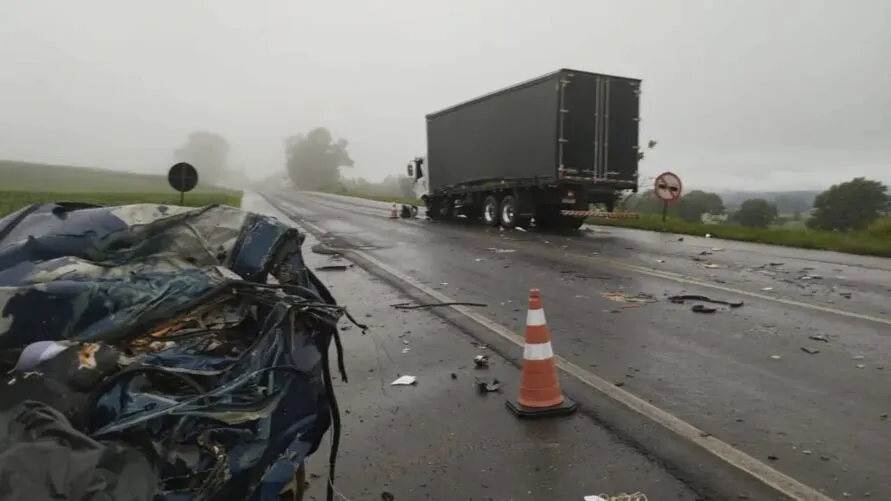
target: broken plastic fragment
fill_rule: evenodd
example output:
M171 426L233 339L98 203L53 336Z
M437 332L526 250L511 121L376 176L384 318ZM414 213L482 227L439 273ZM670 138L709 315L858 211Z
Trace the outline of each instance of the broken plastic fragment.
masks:
M407 375L401 376L391 383L391 385L395 386L408 385L412 385L416 384L416 377Z
M479 393L486 393L499 391L501 386L501 382L497 379L493 378L482 377L476 377L475 380Z

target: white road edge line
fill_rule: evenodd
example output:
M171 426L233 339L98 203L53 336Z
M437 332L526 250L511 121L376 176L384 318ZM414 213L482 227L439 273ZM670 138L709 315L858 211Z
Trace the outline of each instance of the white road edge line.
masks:
M682 438L698 445L720 459L755 478L766 485L797 501L834 501L833 499L758 460L665 411L566 360L562 357L554 355L558 367L584 384L633 410L642 416L659 424ZM344 250L346 255L353 254L369 262L394 278L442 302L456 301L387 265L361 250ZM514 344L521 349L525 349L525 339L501 325L463 306L448 306L454 310ZM300 226L304 226L320 234L325 234L326 230L312 223L304 221L294 221Z

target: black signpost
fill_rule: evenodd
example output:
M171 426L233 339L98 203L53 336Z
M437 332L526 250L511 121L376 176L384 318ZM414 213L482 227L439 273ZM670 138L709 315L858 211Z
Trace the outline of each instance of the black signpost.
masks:
M180 205L184 205L184 194L189 191L193 190L197 186L198 180L198 173L194 166L188 163L182 162L174 164L169 170L168 175L168 181L171 187L180 193Z

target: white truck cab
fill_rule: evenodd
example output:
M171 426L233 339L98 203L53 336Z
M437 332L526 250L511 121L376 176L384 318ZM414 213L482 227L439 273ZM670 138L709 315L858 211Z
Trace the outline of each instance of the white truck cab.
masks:
M413 179L415 196L419 199L426 202L429 192L429 185L427 176L425 175L423 166L426 160L426 157L417 157L407 164L407 173L409 177Z

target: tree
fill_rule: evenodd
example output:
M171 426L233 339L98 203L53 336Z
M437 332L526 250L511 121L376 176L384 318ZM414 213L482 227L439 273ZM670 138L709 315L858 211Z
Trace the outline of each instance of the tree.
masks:
M731 217L731 221L744 226L756 228L765 228L775 221L778 216L778 211L775 205L762 198L747 199L742 203L740 207Z
M316 127L304 135L291 136L285 140L286 162L287 171L295 186L301 189L313 189L332 188L336 186L340 179L340 167L353 167L353 162L347 150L348 142L344 139L333 140L331 133L325 127Z
M828 231L837 231L860 230L866 229L872 222L878 218L889 202L886 186L881 182L859 177L850 181L834 185L827 190L819 194L814 200L812 217L806 222L810 228Z
M694 190L682 196L677 202L669 204L668 215L692 222L700 222L704 214L711 214L716 215L725 213L725 209L722 198L718 194L698 190ZM631 198L627 201L629 209L640 213L661 214L664 202L657 198L653 190L647 190Z
M723 201L719 195L699 190L694 190L682 196L682 198L675 204L673 215L690 222L701 222L703 214L709 214L716 215L725 213Z
M228 141L219 134L207 132L194 132L188 136L184 145L175 151L174 157L177 162L186 162L192 164L199 173L199 181L214 184L220 181L226 171L230 147Z

